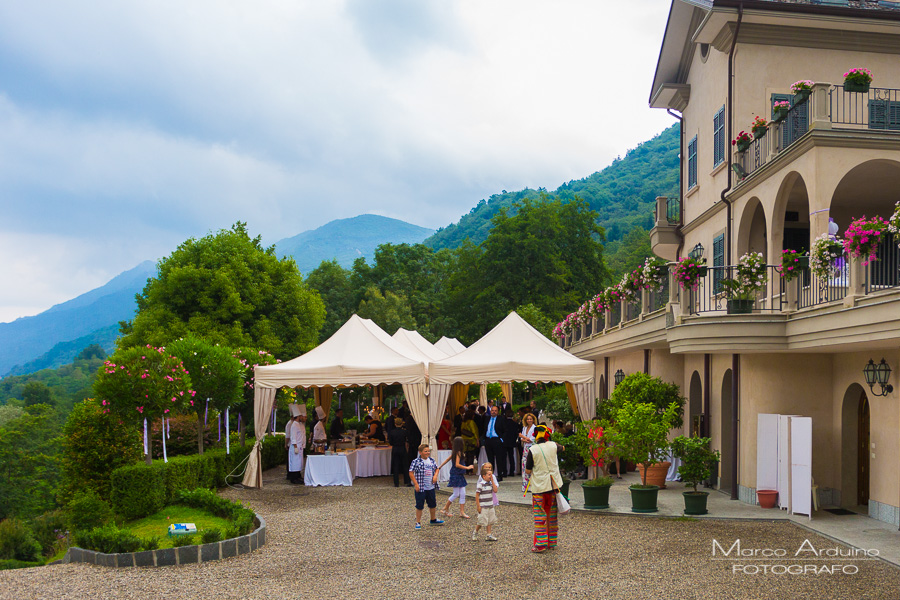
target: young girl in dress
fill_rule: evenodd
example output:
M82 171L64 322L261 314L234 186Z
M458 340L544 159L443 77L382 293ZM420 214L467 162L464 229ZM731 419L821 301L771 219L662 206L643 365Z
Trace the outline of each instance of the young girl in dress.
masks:
M439 466L442 467L449 461L451 461L449 484L453 491L441 513L446 517L450 516L449 510L454 500L459 499L460 509L460 517L467 519L470 518L465 512L464 506L466 501L466 494L465 490L467 483L465 477L466 471L474 471L474 466L465 466L465 457L464 442L462 437L454 437L452 444L452 455Z

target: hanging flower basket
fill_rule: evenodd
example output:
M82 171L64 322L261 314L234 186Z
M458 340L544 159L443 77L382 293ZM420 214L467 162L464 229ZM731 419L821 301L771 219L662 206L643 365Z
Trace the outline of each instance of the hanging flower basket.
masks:
M809 256L805 254L801 254L791 249L785 249L782 254L781 278L786 282L790 282L799 275L802 270L809 268Z
M898 201L895 206L895 209L893 214L889 220L888 230L897 237L898 244L900 244L900 201Z
M705 263L705 259L700 259L684 257L677 264L674 271L674 279L684 288L692 288L696 286L701 278L707 275L708 268Z
M655 258L647 258L642 268L643 284L644 288L650 290L660 290L668 277L668 268L664 262Z
M806 101L811 94L814 82L810 80L800 80L791 85L791 91L794 95L794 105L798 105Z
M810 269L818 278L828 278L834 276L838 271L837 261L843 256L844 247L840 238L826 233L818 237L813 243L810 253Z
M845 232L845 237L843 241L843 246L847 253L854 257L863 259L863 265L867 265L877 259L877 250L880 242L889 225L882 217L877 216L868 220L864 216L853 221Z
M845 80L843 86L845 91L857 93L866 93L870 90L870 85L873 79L872 73L868 69L862 68L854 68L844 74Z

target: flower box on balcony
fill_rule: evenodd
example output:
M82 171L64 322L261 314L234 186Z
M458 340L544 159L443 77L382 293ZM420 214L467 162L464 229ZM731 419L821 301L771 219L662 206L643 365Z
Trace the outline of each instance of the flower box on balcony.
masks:
M752 313L755 301L754 299L731 298L727 300L727 310L728 314L748 314Z
M844 90L848 92L863 93L868 93L873 78L872 74L868 69L862 68L853 68L844 74L845 80L843 84Z

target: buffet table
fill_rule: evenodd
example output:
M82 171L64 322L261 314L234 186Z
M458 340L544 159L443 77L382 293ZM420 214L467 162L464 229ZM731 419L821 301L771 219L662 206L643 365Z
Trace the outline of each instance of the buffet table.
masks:
M305 457L304 483L308 486L352 486L352 481L355 476L357 464L357 451L351 451L345 453L330 455L312 455Z
M356 477L370 477L387 476L391 475L391 447L374 447L368 448L364 447L356 450L356 462L354 473Z

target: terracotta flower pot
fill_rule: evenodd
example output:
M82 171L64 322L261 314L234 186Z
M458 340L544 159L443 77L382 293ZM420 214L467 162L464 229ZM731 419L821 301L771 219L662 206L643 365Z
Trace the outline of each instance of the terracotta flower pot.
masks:
M757 490L757 495L759 503L762 508L774 508L776 505L778 494L777 490Z
M671 463L667 461L651 464L647 470L646 484L658 486L662 489L666 489L666 476L671 465ZM638 471L641 477L641 481L643 482L644 472L645 467L643 463L637 465Z

